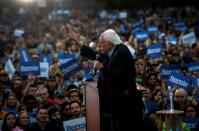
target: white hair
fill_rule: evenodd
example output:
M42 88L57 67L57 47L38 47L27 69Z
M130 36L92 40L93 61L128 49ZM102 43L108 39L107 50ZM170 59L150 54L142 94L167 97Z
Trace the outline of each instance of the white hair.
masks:
M110 42L114 45L117 45L122 43L122 41L117 33L112 29L108 29L102 33L100 37L100 39L102 39L106 41Z
M181 88L177 89L175 92L175 97L178 93L182 93L186 95L187 97L187 93L185 89Z

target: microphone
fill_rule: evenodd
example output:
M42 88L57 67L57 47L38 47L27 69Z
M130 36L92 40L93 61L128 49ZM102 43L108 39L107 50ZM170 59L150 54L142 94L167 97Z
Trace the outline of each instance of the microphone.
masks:
M99 53L97 53L96 56L96 60L100 61L101 54Z

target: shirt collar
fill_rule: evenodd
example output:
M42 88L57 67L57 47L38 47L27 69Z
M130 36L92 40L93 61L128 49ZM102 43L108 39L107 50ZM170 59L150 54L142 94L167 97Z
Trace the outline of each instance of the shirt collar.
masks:
M115 48L115 46L109 51L108 55L110 59L112 55Z

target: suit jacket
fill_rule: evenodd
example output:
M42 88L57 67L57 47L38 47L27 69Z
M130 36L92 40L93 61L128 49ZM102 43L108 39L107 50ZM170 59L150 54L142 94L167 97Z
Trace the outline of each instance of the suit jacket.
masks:
M100 107L101 113L104 112L110 112L112 115L117 117L119 115L119 120L120 118L121 117L126 117L129 113L129 117L133 117L137 119L138 117L142 117L142 108L143 106L141 93L137 91L135 80L135 67L133 58L129 50L125 45L121 44L114 47L116 48L114 49L111 57L110 60L106 60L104 66L101 70L101 74L98 81L98 86L100 101ZM121 112L125 112L122 115ZM118 114L120 112L121 115Z

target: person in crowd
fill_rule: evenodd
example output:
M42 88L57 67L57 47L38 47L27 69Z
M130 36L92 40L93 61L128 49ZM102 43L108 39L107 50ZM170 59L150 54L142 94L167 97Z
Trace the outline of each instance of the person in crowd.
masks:
M148 116L151 111L151 89L150 91L147 87L146 89L142 91L142 99L145 106L145 115L147 115Z
M45 108L41 108L43 107L39 108L38 107L37 114L37 122L32 126L30 131L51 131L48 127L48 125L47 127L49 117L48 114L48 110Z
M71 118L70 107L70 102L66 102L68 101L64 102L61 109L61 113L62 121L66 121L70 119Z
M121 131L126 130L132 130L139 123L143 120L143 114L142 110L144 106L142 101L142 97L141 92L137 91L135 80L136 77L134 61L132 56L129 50L122 42L118 34L112 29L108 29L100 35L99 42L101 49L102 53L107 55L107 59L102 63L97 60L94 61L94 65L97 70L100 70L100 74L97 87L98 87L100 100L101 127L102 131L112 130L109 128L113 128L113 130ZM110 126L111 121L113 122L113 126ZM135 123L131 122L134 121Z
M8 96L11 95L11 91L8 87L8 84L6 82L2 81L0 81L0 93L2 97L2 100L5 102Z
M7 86L7 91L12 90L11 88L12 88L11 80L9 78L8 70L7 72L4 68L3 70L0 70L0 82L2 82L2 84L7 84L6 88Z
M29 121L29 117L27 112L23 111L21 111L17 116L17 126L12 130L15 131L29 131L30 130Z
M25 90L24 88L24 96L27 95L34 95L32 96L36 97L37 89L38 89L36 83L32 83L34 84L30 84L30 86L27 86Z
M0 81L5 82L5 83L9 82L8 72L4 69L2 70L0 70Z
M57 81L56 80L56 76L54 75L49 75L49 78L47 82L47 87L49 94L49 98L53 98L52 99L55 97L54 93L55 95L55 91L58 87Z
M70 109L71 119L78 118L82 116L81 105L82 104L78 101L72 101L70 104Z
M1 127L2 131L13 131L13 130L17 125L17 120L16 115L12 112L8 112L5 116L3 121L2 128Z
M196 126L199 121L198 116L198 110L197 106L193 105L194 104L190 104L186 106L184 113L184 120L183 121L188 124L191 131L198 131L194 129L197 127Z
M190 104L185 107L185 111L183 112L185 112L185 116L188 117L195 118L193 117L198 117L198 111L196 106L191 104Z
M48 125L49 129L56 131L64 131L63 124L61 118L61 114L59 108L55 107L51 107L53 108L50 108L48 112L49 116L49 121Z
M164 102L163 104L165 96L164 95L161 89L155 89L152 93L151 97L152 105L152 112L154 113L159 110L162 110L163 108Z
M86 116L86 108L85 103L82 102L81 105L81 111L83 116Z
M145 61L142 57L138 57L136 60L135 64L136 74L136 82L142 85L144 85L144 79L145 71L144 73L146 66Z
M25 111L27 111L26 105L25 105L21 103L19 107L18 108L18 112Z
M2 109L4 104L2 96L0 94L0 121L4 121L3 120L7 112L3 111Z
M154 72L149 74L148 75L146 79L146 87L148 88L152 91L153 91L156 85L160 83L159 82L156 72L155 74Z
M14 79L13 84L13 93L15 94L18 101L22 101L21 100L23 96L23 92L24 86L23 79L20 77L16 77L18 78Z
M37 108L39 105L39 104L34 96L30 95L26 95L28 96L24 96L24 98L22 102L24 105L26 109L27 114L28 112L29 120L29 124L31 125L36 122L37 122L36 115Z
M65 97L66 101L81 101L82 99L81 95L82 95L79 91L77 86L75 84L71 84L67 86L67 89L66 87L64 94L65 92Z
M37 95L41 101L41 105L42 104L48 108L49 107L53 105L54 103L55 105L55 100L50 98L49 97L48 89L45 87L44 88L42 87L37 90Z
M183 65L180 69L180 73L185 76L188 77L190 76L190 73L188 71L188 67L184 66Z
M69 101L72 101L70 102L75 101L81 101L80 98L80 94L77 89L72 89L68 91L68 97Z
M174 109L183 110L184 111L186 106L190 103L190 101L187 94L186 90L182 88L180 88L176 90L174 94Z
M49 42L49 40L47 36L45 36L42 38L42 42L38 45L37 50L36 49L37 54L42 55L47 52L49 53L53 53L54 52L53 47Z
M17 114L18 108L20 105L20 104L15 95L12 95L8 96L7 100L4 105L3 107L3 111L8 112L12 112L16 114Z

